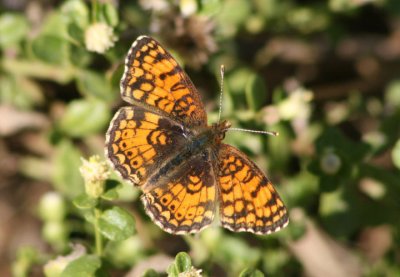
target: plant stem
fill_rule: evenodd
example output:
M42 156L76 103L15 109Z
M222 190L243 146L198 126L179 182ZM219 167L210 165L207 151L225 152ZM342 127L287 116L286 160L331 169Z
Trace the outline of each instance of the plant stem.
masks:
M99 230L99 219L101 215L101 211L99 209L95 208L94 212L95 218L94 223L95 239L96 253L98 256L102 256L103 248L102 236Z
M98 22L97 21L97 8L98 10L97 0L92 0L92 17L91 19L92 23Z

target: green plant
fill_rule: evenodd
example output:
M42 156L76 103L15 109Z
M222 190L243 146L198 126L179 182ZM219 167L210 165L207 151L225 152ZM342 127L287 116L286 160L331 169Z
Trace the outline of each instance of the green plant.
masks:
M2 185L0 217L8 221L6 228L0 228L1 272L12 272L16 276L67 276L79 273L85 276L125 274L142 266L147 269L146 276L191 274L241 276L323 275L321 269L348 274L355 272L366 276L399 276L399 228L398 211L400 164L400 82L396 73L399 67L398 26L400 7L397 1L290 1L271 0L153 1L98 1L68 0L64 1L1 1L0 6L0 179ZM125 56L132 42L143 33L156 37L177 57L195 83L209 112L209 122L216 122L218 116L219 78L220 64L226 68L222 112L222 118L230 121L234 127L276 131L281 134L275 138L240 132L228 132L226 142L235 145L251 157L266 173L276 186L289 210L291 221L287 229L269 236L232 233L214 225L195 236L172 236L163 232L148 219L139 200L140 190L122 182L103 161L105 131L120 100L119 87ZM344 256L349 263L338 262ZM83 166L84 179L78 169ZM92 157L83 162L81 157Z

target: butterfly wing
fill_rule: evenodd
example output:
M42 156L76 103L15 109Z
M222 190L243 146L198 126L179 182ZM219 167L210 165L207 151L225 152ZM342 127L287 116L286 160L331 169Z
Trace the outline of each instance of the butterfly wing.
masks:
M218 177L220 192L220 208L221 222L224 227L233 231L243 231L252 232L258 234L268 234L279 230L288 224L288 214L285 205L271 183L259 168L243 153L237 149L227 144L221 144L218 156L218 166L219 170Z
M138 106L122 107L116 114L110 124L106 137L106 155L109 159L116 170L125 179L135 184L143 185L149 176L158 169L160 163L166 161L173 153L177 153L181 147L185 144L185 133L182 125L168 118Z
M175 169L173 173L169 174L168 178L161 178L158 184L149 191L145 192L142 197L146 212L156 224L166 231L173 234L182 234L199 232L213 221L216 199L216 193L215 178L210 159L210 154L206 151L191 158L180 167Z
M189 78L176 61L156 40L146 36L141 36L133 43L125 61L125 71L120 83L122 98L129 103L153 109L172 118L188 127L197 126L206 126L207 122L206 113L198 92Z

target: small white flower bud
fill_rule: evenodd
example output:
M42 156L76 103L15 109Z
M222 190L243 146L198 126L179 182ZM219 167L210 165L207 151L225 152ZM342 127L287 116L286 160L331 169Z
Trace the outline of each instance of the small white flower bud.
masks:
M39 213L41 217L44 221L61 221L64 217L66 213L66 208L64 200L60 194L56 192L46 192L48 193L44 194L40 200L39 207Z
M82 166L80 167L80 171L85 181L85 191L90 197L97 198L104 192L105 184L106 179L109 177L110 173L109 168L106 162L101 160L99 156L93 156L88 160L82 159Z
M67 226L62 222L46 222L43 227L42 230L43 237L44 237L46 241L52 244L60 245L64 243L67 237L68 233Z
M85 34L85 43L86 47L89 51L96 52L101 54L110 48L114 46L114 43L117 39L113 32L113 28L105 23L100 22L92 24L86 29Z
M180 3L180 8L181 12L184 17L187 17L193 14L197 11L197 4L196 0L181 0Z
M192 266L189 270L185 271L186 272L179 273L178 277L200 277L203 275L201 274L202 270L201 269L197 269Z

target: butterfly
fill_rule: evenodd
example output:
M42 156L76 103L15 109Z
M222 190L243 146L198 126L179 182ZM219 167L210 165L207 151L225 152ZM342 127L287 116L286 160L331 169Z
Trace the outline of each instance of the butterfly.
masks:
M211 224L218 209L222 226L232 231L244 231L260 234L268 234L279 230L288 224L288 212L280 196L260 168L238 149L222 142L231 123L224 121L208 126L207 115L199 94L192 82L176 61L161 44L149 36L139 36L132 45L125 60L125 69L120 85L122 99L130 105L119 109L111 121L106 136L106 155L115 169L122 177L140 188L143 192L141 198L146 212L157 225L167 232L174 234L183 234L199 232Z

